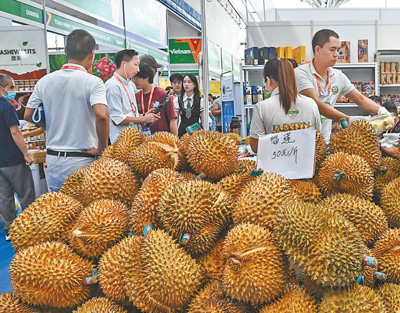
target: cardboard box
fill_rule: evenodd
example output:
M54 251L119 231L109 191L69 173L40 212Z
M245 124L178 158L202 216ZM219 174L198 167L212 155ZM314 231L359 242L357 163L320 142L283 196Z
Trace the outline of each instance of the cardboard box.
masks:
M305 64L306 62L306 47L304 46L298 46L300 47L296 47L293 51L293 56L295 61L299 64Z
M244 105L251 105L253 104L252 97L252 90L251 86L245 86L243 87L244 97Z
M259 60L258 65L263 65L268 61L269 57L269 48L267 47L262 47L260 48L259 49Z
M45 163L46 153L46 151L41 151L31 150L27 152L29 153L29 155L33 160L33 164Z
M368 39L363 39L365 40L358 40L358 62L361 63L367 63L368 61Z
M269 47L268 52L268 60L270 60L276 58L276 48L274 47Z
M285 48L283 47L277 47L276 50L276 57L279 58L283 58L285 57L285 53L284 52Z
M245 50L245 65L258 65L259 54L259 50L258 47L252 47Z
M350 42L346 41L342 41L341 44L340 51L339 49L339 54L338 58L337 63L350 63Z
M258 103L258 102L263 100L263 93L262 86L252 86L252 104L254 104Z
M288 46L284 48L284 58L287 59L293 59L293 48L290 46Z

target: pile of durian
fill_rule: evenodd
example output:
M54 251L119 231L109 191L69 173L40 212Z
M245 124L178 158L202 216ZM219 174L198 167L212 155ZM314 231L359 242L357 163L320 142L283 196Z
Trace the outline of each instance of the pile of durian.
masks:
M125 128L114 145L109 146L100 158L87 167L74 172L67 178L59 192L42 195L16 218L9 231L16 254L9 268L13 293L3 293L0 298L0 312L108 312L189 312L329 313L334 312L400 312L400 172L400 161L381 157L373 127L361 120L332 135L329 156L322 135L317 131L316 150L316 174L312 180L289 180L277 174L265 173L252 160L238 160L238 145L243 139L237 136L213 132L197 131L180 139L169 133L159 132L147 138L132 127ZM300 124L291 124L275 131L291 131L307 127Z

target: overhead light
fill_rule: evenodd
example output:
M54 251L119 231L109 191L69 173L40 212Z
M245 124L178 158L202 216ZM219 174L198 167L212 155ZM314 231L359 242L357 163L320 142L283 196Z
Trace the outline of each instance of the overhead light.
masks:
M345 3L351 1L349 0L300 0L301 2L305 2L312 6L312 7L327 8L336 8Z

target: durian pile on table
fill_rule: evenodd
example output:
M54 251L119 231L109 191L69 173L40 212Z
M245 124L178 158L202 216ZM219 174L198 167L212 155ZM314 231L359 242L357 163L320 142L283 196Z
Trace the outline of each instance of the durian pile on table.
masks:
M367 122L359 121L331 136L330 156L326 156L326 144L318 131L316 140L316 175L310 180L289 180L280 175L260 171L255 161L238 159L238 145L242 139L215 132L197 131L180 139L169 133L159 132L147 138L133 128L125 128L114 145L109 146L98 160L69 176L58 193L49 193L41 196L16 218L9 231L16 254L9 269L13 293L3 293L0 298L0 312L190 312L244 312L277 313L348 312L357 313L400 312L400 161L392 158L382 158L374 129ZM286 131L308 127L301 124L289 124L275 131Z

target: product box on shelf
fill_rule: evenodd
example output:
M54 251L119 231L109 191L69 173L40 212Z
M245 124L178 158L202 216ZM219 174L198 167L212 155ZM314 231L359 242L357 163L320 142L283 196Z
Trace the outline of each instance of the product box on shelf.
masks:
M287 59L293 59L293 48L290 46L288 46L284 48L284 58Z
M252 105L253 101L252 100L252 90L251 86L245 86L243 87L244 91L244 105Z
M371 96L375 94L375 83L372 81L368 82L364 82L362 86L362 90L364 95L369 96Z
M276 57L279 58L284 58L285 56L284 52L285 48L283 47L277 47L276 50Z
M293 57L295 61L299 64L305 64L306 62L306 47L304 46L300 46L294 49L293 50Z
M362 40L358 40L358 62L361 63L367 63L368 61L368 39L364 39Z
M361 82L352 82L358 92L359 91L361 93L362 93L363 83Z
M263 65L268 61L269 57L269 48L267 47L262 47L260 48L259 49L259 58L258 65Z
M259 51L258 47L252 47L245 50L245 65L258 65L259 55Z
M339 54L338 58L337 63L350 63L350 42L346 41L342 41L341 44L340 51L339 49Z
M263 87L261 86L252 86L252 104L255 104L263 100Z
M268 52L268 60L270 60L276 58L276 48L274 47L269 47Z

